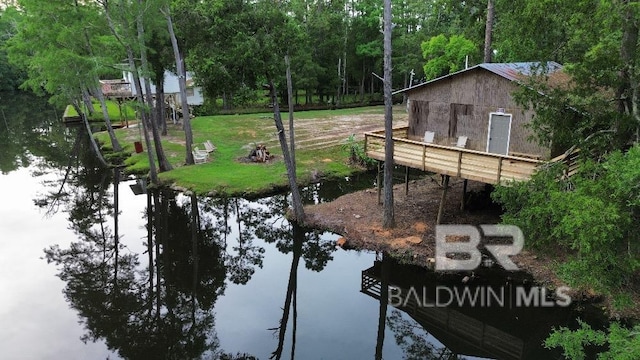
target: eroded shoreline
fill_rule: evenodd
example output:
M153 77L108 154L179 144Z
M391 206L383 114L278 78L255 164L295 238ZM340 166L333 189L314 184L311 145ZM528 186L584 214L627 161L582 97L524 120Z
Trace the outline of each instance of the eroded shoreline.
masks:
M394 186L394 215L397 227L390 229L382 229L382 205L378 204L377 192L375 188L368 189L344 195L331 202L305 206L306 220L304 225L342 235L343 247L388 253L403 263L428 267L435 255L435 222L442 192L438 176L410 181L409 191L406 195L404 183ZM473 199L464 212L460 208L462 197L462 180L451 181L444 208L443 224L496 224L500 223L499 210L482 208L488 203L485 198L489 194L482 191L485 185L478 183L469 183L468 189L473 191ZM525 274L531 275L537 284L552 289L567 285L557 275L554 271L555 264L563 260L562 254L556 254L553 258L528 250L524 250L512 259ZM614 318L629 318L640 319L640 308L632 308L616 310L610 297L598 294L590 289L576 289L570 294L575 301L595 304L606 309L607 316ZM634 294L634 303L638 303L639 294ZM476 210L473 206L482 207Z

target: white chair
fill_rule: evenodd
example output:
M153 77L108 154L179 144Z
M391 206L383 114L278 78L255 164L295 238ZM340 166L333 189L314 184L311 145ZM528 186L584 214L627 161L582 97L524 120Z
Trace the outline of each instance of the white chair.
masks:
M202 150L197 147L193 147L193 151L196 153L201 154L199 155L204 155L208 157L208 152L206 150Z
M193 151L192 151L194 155L194 160L197 154L198 159L199 158L204 158L204 161L201 162L203 162L207 161L209 158L209 154L206 150L202 150L197 147L193 147Z
M430 131L426 131L424 137L424 142L427 143L433 143L434 139L435 133Z
M467 136L459 136L457 141L455 144L456 147L461 148L465 148L468 138Z
M212 143L210 140L206 140L203 144L204 144L205 150L209 153L213 152L217 149L216 148Z
M200 163L204 163L206 162L208 158L208 154L205 152L204 154L195 150L191 152L193 153L194 161L196 164Z

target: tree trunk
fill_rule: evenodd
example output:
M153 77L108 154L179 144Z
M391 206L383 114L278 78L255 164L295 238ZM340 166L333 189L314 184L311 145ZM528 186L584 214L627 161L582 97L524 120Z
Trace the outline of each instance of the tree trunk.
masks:
M164 14L166 18L168 28L175 59L179 84L181 103L183 118L183 127L185 132L186 152L186 164L194 164L194 160L192 152L193 136L191 127L189 109L187 101L186 86L186 72L183 55L180 52L169 8L168 7L164 9Z
M167 136L167 117L165 105L164 82L162 79L156 86L156 110L158 125L160 127L160 131L162 136Z
M297 222L304 223L305 216L300 193L297 184L297 179L295 165L292 161L289 151L279 108L276 89L273 81L267 73L267 79L269 79L269 85L270 94L273 106L274 119L283 156L288 175L288 179L292 197L292 205L295 218Z
M153 303L152 299L154 298L154 261L153 250L154 252L153 243L153 224L155 220L152 202L151 192L147 192L147 243L148 265L149 278L148 281L148 314L151 318L153 311Z
M150 124L154 141L154 145L160 172L172 170L172 167L164 152L158 127L158 119L155 118L157 114L154 110L154 103L151 88L151 83L150 78L145 78L145 87L147 107L145 107L143 111L148 113L150 117ZM147 57L147 51L145 41L144 25L142 20L142 16L138 16L136 22L137 24L138 40L140 48L141 66L144 74L149 73L149 67ZM137 0L141 7L142 5L142 0Z
M342 64L342 58L339 58L337 69L337 73L339 82L339 84L336 89L334 97L335 100L332 102L336 105L339 105L341 100L341 94L343 85Z
M102 155L96 141L94 137L89 123L86 114L82 110L81 104L74 102L73 105L76 111L81 117L85 126L85 128L89 137L90 142L91 146L94 151L100 162L103 166L108 167L108 164Z
M226 92L223 92L222 97L222 106L223 110L229 110L228 102Z
M362 76L360 84L360 91L359 89L360 95L360 103L364 103L365 87L366 77L365 66L363 61L362 74Z
M291 74L290 64L290 60L288 55L285 56L286 72L287 84L288 106L290 143L291 159L294 169L296 168L295 152L294 117L294 113L293 94Z
M393 184L393 174L394 162L393 155L394 147L392 136L392 130L392 91L391 87L392 83L392 67L391 58L392 50L391 45L392 25L391 0L384 0L384 92L385 114L385 151L384 184L384 203L383 228L387 229L395 226L394 211Z
M165 210L161 201L161 195L158 189L153 189L154 209L154 213L153 224L155 228L155 232L156 236L155 241L155 263L156 269L155 273L156 277L156 284L155 301L156 311L155 313L156 319L159 323L161 312L161 275L161 269L162 269L160 249L161 243L164 247L163 240L162 217L164 216Z
M193 325L195 328L196 318L195 314L196 310L196 302L198 282L198 267L199 263L198 248L198 236L200 229L200 217L197 198L196 194L191 194L191 229L192 251L192 292L191 296L192 306L192 319Z
M141 118L138 126L142 126L142 131L145 142L149 163L151 184L158 184L158 179L155 158L151 149L151 143L148 132L146 127L148 122L146 111L141 111L140 114ZM127 46L128 60L134 81L134 86L136 90L136 98L141 108L144 107L144 102L142 92L142 88L138 74L138 69L135 64L133 52L131 48Z
M136 97L139 104L142 108L144 106L144 102L142 98L142 89L133 51L131 45L123 41L119 35L114 23L111 17L109 9L106 2L103 4L103 6L109 27L112 33L116 39L126 50L129 67L133 77L136 91ZM147 120L144 112L141 112L141 119L140 124L142 128L145 140L150 169L150 178L152 184L157 184L158 180L155 159L152 151L150 151L150 140L147 132L145 123ZM129 29L128 24L124 24L124 28Z
M95 92L95 96L97 97L100 103L105 123L110 140L114 151L118 152L122 150L121 146L115 135L114 130L111 123L105 99L102 90L100 86L98 86Z
M381 286L380 291L379 312L379 316L376 345L375 358L377 360L382 360L382 351L383 349L386 325L386 316L388 304L389 273L388 268L389 264L388 255L383 253L381 265Z
M619 100L618 108L620 113L624 113L631 114L636 120L640 119L637 109L633 101L637 94L639 84L635 72L635 66L639 29L636 21L634 8L637 4L637 1L625 0L622 3L622 30L623 30L621 42L620 54L623 66L619 74L620 82L616 95ZM620 125L618 119L613 125L616 132L616 138L620 141L624 141L623 134L620 134Z
M94 110L93 105L91 101L91 97L87 89L83 87L82 92L82 101L86 109L86 113L90 114L88 115L92 115L94 114Z
M494 19L494 0L488 0L487 10L487 14L485 30L485 34L484 53L483 62L490 63L492 59L492 34Z
M113 214L114 222L114 286L115 292L117 292L118 286L119 257L119 222L118 218L119 212L119 190L120 178L121 174L119 168L115 168L114 171L113 196L114 202Z
M297 272L300 258L302 254L302 244L304 240L304 230L297 224L293 224L293 257L292 261L283 311L283 315L278 329L279 339L277 347L270 357L270 359L280 359L284 348L284 340L286 332L292 300L296 296L294 295L297 291ZM295 331L294 334L294 338L292 346L295 346ZM296 350L292 350L293 353Z

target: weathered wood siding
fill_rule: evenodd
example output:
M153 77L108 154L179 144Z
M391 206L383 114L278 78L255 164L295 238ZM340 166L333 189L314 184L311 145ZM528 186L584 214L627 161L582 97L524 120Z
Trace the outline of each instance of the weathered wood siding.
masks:
M533 133L523 125L532 119L534 113L519 106L513 99L512 93L518 89L518 84L482 68L472 70L433 82L421 87L408 91L409 107L409 128L408 135L411 140L421 141L426 130L435 132L435 144L450 145L455 142L458 136L467 136L468 140L466 148L479 151L486 151L489 120L489 114L503 108L505 112L512 115L512 119L509 152L518 155L528 155L549 158L550 150L528 139Z

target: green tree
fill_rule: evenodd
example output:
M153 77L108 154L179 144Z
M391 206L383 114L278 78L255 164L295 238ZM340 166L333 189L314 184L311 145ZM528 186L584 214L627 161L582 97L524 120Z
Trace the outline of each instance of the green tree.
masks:
M210 98L223 98L223 106L226 110L232 106L234 94L246 87L255 90L258 81L255 61L251 53L255 43L248 32L248 28L251 24L254 13L249 4L242 0L222 1L205 4L198 1L185 0L176 2L172 10L175 15L177 31L182 39L190 39L183 45L187 63L195 73L198 84L202 86L206 96Z
M494 47L497 53L496 60L505 62L524 61L555 61L563 64L566 63L580 61L582 56L594 43L596 34L600 31L599 27L603 26L603 16L612 15L598 10L604 7L610 7L614 2L595 3L590 1L579 1L567 2L559 0L527 0L515 2L502 0L495 0L496 16L497 21L494 30ZM590 23L594 26L584 26Z
M109 47L110 40L105 36L107 28L94 3L81 4L76 1L58 0L47 2L23 0L19 4L23 15L17 25L17 33L8 42L10 60L27 71L29 79L22 85L38 93L46 92L51 95L51 101L59 105L76 104L77 112L82 113L81 105L83 94L90 93L95 95L100 101L113 150L120 151L121 147L116 137L107 113L99 82L99 77L107 71L106 67L111 66L117 53L98 51Z
M0 88L0 92L10 91L14 91L18 89L19 85L23 83L26 76L25 72L12 64L9 61L5 47L7 41L17 33L17 24L20 20L21 14L15 7L9 7L4 9L0 9Z
M425 31L422 31L427 18L429 2L417 1L399 1L398 4L394 3L394 28L393 47L394 79L401 79L403 88L409 87L410 83L415 84L418 79L422 77L424 61L420 51L420 46L422 42L426 40L426 36ZM396 85L400 81L393 81Z
M360 101L364 102L366 92L372 95L375 89L380 89L382 84L378 79L372 76L372 72L379 73L382 66L383 42L380 20L382 16L382 4L378 1L357 1L352 4L350 24L351 40L348 44L351 50L351 55L348 62L350 73L354 80L353 82L359 84Z
M460 35L452 35L449 39L443 33L422 43L421 47L424 59L428 61L424 65L424 72L427 79L433 79L463 69L465 65L465 61L468 56L472 62L478 51L477 47L469 40Z
M595 330L584 321L578 320L579 328L574 330L564 327L554 329L553 333L545 340L545 347L550 348L559 347L563 349L563 354L566 359L575 360L583 360L587 358L586 346L606 346L609 348L603 351L598 354L597 359L603 359L630 360L640 358L640 326L637 325L631 328L624 327L619 322L612 322L606 331L600 330Z

